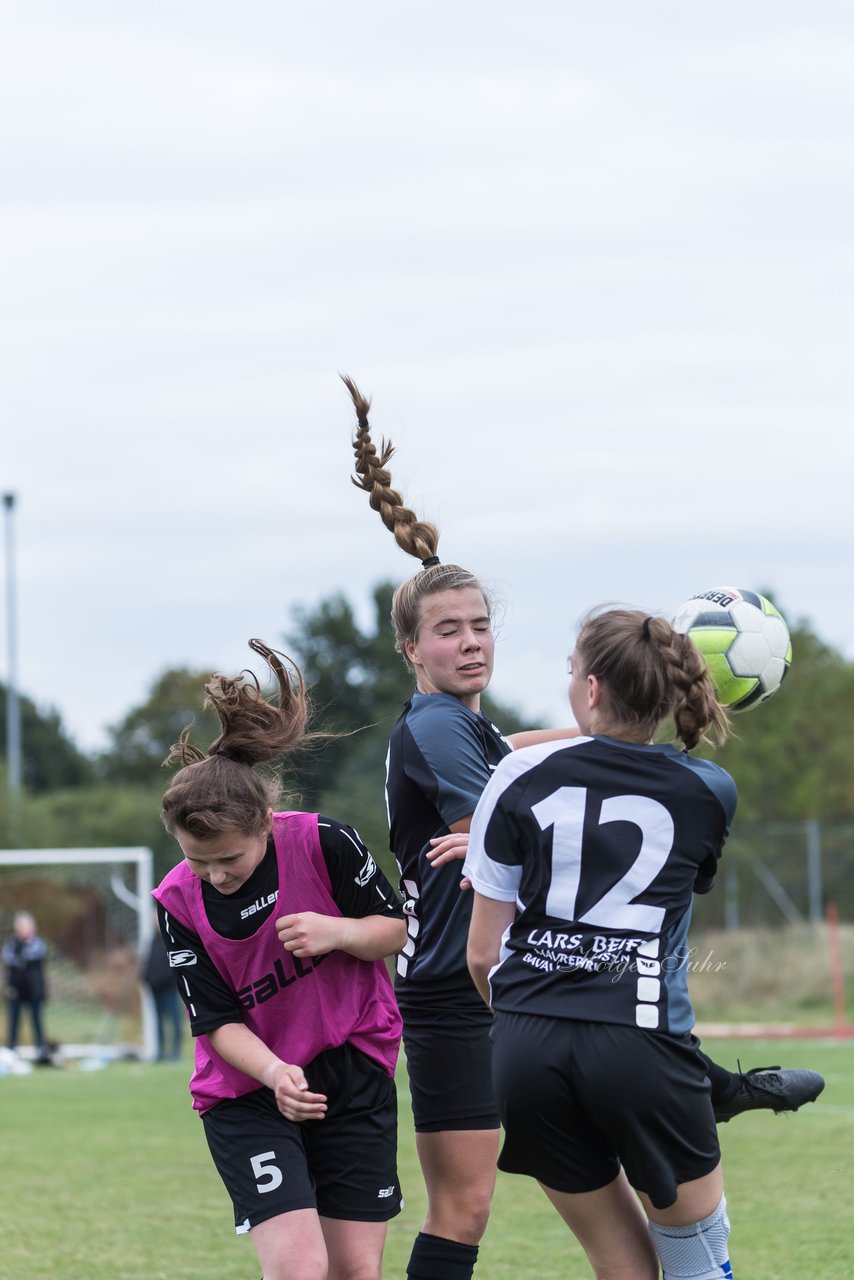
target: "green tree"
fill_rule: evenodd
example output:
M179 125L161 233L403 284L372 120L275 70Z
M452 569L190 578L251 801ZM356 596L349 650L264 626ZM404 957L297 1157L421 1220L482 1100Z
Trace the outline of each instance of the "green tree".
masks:
M707 753L730 771L739 786L739 825L749 822L819 820L830 823L854 816L854 739L849 728L854 721L854 665L818 639L810 627L802 622L792 629L793 663L781 689L768 701L749 711L732 715L732 734L722 750Z
M731 912L737 900L740 924L781 924L783 916L764 886L763 875L768 871L805 918L811 906L807 858L810 825L815 819L821 853L823 901L835 901L844 919L852 919L851 833L854 822L854 743L850 731L854 709L854 665L821 641L804 621L792 628L793 664L781 688L769 701L732 717L731 735L722 750L702 752L719 761L733 776L738 787L738 811L724 856L721 884L715 892L695 902L695 925L700 928L722 927L728 902Z
M29 699L21 698L25 787L19 802L15 844L21 846L147 845L154 848L158 877L176 861L176 847L159 822L159 803L168 778L161 763L185 725L194 724L193 739L205 747L220 731L213 713L202 710L203 688L212 670L169 669L154 681L146 699L110 729L110 748L93 765L66 737L56 712L39 712ZM386 582L375 587L367 626L361 626L348 599L336 594L311 609L295 609L293 627L283 644L302 668L314 708L313 725L330 733L330 739L282 763L290 804L318 810L355 825L392 878L396 877L387 850L387 826L384 799L385 758L389 733L413 687L412 677L394 647L389 617L393 587ZM733 735L722 750L708 753L731 771L739 786L738 831L754 823L802 822L812 818L839 827L854 820L854 665L821 641L805 622L792 630L794 661L781 691L758 708L733 717ZM517 712L484 698L484 711L508 734L524 726ZM0 821L8 804L0 781ZM0 710L6 692L0 684Z
M332 735L329 740L301 754L291 780L298 789L301 803L315 808L325 793L339 790L344 763L368 755L369 760L381 762L389 730L413 686L402 659L395 653L392 633L388 620L393 588L385 583L374 590L372 627L364 631L359 627L351 603L339 594L325 600L312 610L301 608L294 609L294 626L284 642L303 672L312 705L312 726Z
M20 807L19 825L21 847L42 848L84 848L141 846L151 848L155 857L155 876L160 879L181 855L179 850L160 823L159 810L163 786L144 787L105 783L83 788L66 789L35 796L25 796Z
M204 749L219 733L219 720L211 710L203 710L205 684L210 681L212 669L198 670L176 668L167 670L155 680L145 701L128 712L120 722L108 729L109 747L98 760L98 772L107 781L144 786L164 785L163 761L183 730L192 724L194 741Z
M59 788L84 786L93 780L94 773L91 761L76 747L64 730L58 713L55 709L39 710L30 698L19 694L18 698L21 724L21 778L23 786L30 792L43 793ZM0 723L6 723L7 687L0 683ZM4 734L3 758L5 766L6 751Z

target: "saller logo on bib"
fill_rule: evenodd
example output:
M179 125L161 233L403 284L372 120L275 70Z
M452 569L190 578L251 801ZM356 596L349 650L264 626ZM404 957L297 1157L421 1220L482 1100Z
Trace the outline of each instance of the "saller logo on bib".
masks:
M274 971L263 976L237 991L238 998L243 1007L250 1010L257 1005L263 1004L296 981L313 975L314 971L326 958L326 954L300 960L296 955L285 953L283 957L274 961Z
M240 911L240 918L245 919L272 904L276 902L278 897L278 889L273 892L257 900L250 906Z
M169 952L169 961L170 967L184 967L196 965L197 961L197 957L194 951L187 949L183 949Z

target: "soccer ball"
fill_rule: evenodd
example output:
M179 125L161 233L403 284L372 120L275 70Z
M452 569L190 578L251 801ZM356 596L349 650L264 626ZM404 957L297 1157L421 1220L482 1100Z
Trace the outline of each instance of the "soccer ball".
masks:
M780 686L791 664L792 646L787 624L777 609L767 598L748 590L726 588L698 593L678 608L671 623L676 631L688 634L706 661L719 700L729 711L742 711L758 705L772 696Z

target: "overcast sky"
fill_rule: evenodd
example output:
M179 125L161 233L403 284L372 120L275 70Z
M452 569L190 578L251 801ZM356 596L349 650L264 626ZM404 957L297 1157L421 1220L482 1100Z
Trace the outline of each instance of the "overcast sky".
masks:
M372 584L414 571L350 480L352 411L337 372L348 371L374 400L373 425L397 444L394 478L413 507L442 527L441 556L476 570L506 603L493 689L537 720L565 720L565 661L579 614L611 599L669 612L693 592L724 585L771 589L790 620L808 619L823 639L853 659L854 9L828 0L719 3L436 0L431 4L161 0L5 3L0 20L0 371L3 421L0 490L15 492L19 687L41 707L56 706L74 740L91 750L169 665L236 671L249 662L249 636L281 644L294 608L344 591L364 617ZM9 674L4 607L0 678Z

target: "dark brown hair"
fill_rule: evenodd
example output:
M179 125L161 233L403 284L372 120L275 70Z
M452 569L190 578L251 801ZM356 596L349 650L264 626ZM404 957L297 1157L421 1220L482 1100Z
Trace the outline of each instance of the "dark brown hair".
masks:
M404 505L401 495L393 487L387 465L395 450L390 441L381 440L379 452L372 441L369 420L370 401L363 396L351 378L341 375L356 408L357 429L353 442L356 475L351 478L354 484L368 493L370 505L377 512L403 551L427 563L421 570L398 587L393 596L391 618L395 636L395 649L406 659L405 644L416 640L421 620L421 608L424 598L444 591L471 588L477 590L483 596L488 616L492 617L495 603L474 574L457 564L443 564L438 561L439 530L433 523L419 520L413 511Z
M277 682L276 701L267 701L253 672L245 671L235 679L215 674L205 688L207 706L211 706L219 716L222 732L205 753L189 741L190 728L186 729L163 763L181 765L163 796L160 818L171 835L182 829L198 839L212 838L227 830L256 835L266 827L267 812L280 801L282 787L279 777L254 766L277 759L315 735L307 735L308 702L302 675L293 660L255 639L248 641L253 651L265 659Z
M720 745L727 736L728 718L717 699L706 664L688 636L674 631L665 617L647 615L638 610L604 607L589 614L582 622L575 645L581 669L577 676L595 675L603 684L604 708L597 730L606 734L609 726L636 726L639 740L650 740L663 720L672 715L678 740L690 751L708 732Z

